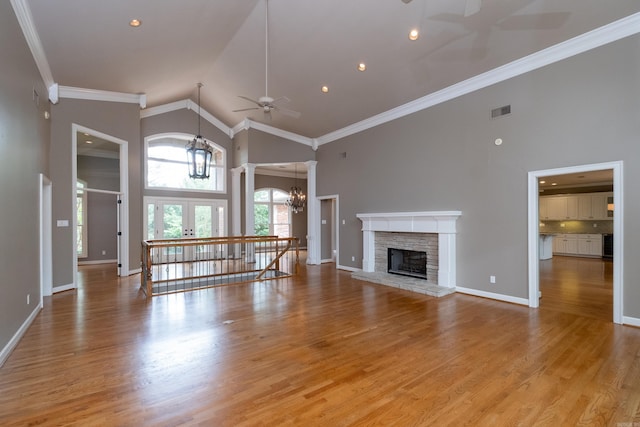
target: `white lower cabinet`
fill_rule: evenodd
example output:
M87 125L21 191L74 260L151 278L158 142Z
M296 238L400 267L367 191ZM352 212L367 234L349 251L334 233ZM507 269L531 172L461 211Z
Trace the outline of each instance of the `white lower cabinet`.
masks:
M602 234L559 234L554 236L553 247L553 253L556 254L583 256L593 256L602 257Z

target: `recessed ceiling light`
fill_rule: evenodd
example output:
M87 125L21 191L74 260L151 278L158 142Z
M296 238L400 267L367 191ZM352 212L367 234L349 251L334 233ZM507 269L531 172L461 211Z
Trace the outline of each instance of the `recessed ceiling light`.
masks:
M129 23L130 26L135 27L139 27L141 24L142 23L141 20L136 19L132 19Z
M85 143L87 144L91 144L94 142L90 140L86 140Z
M551 183L552 187L553 186L559 185L555 182Z
M540 184L544 184L547 182L544 180L539 181Z
M417 40L419 37L419 33L418 29L412 29L409 33L409 39L413 41Z
M321 91L324 93L328 93L329 91L329 90L328 86L324 85L326 86L322 86Z
M366 64L364 63L359 63L357 69L360 71L365 71L366 69Z

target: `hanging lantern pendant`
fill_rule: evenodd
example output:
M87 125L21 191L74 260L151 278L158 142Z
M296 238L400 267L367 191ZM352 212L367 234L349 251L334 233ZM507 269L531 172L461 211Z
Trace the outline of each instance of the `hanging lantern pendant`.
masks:
M202 83L198 83L198 132L194 139L188 143L186 147L189 173L189 177L193 179L208 179L210 176L210 169L213 152L211 145L200 135L200 121L201 117L200 112L200 90L202 86Z
M288 200L286 201L286 205L292 209L293 213L297 214L297 213L301 212L306 204L306 197L301 188L297 186L297 166L296 164L295 179L296 181L294 186L291 187Z

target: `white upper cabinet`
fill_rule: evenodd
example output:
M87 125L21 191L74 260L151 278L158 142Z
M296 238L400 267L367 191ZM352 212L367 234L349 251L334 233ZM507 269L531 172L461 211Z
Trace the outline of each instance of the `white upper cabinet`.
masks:
M602 220L613 219L607 215L607 199L613 193L591 193L585 194L555 196L548 196L540 197L539 202L539 214L540 220Z

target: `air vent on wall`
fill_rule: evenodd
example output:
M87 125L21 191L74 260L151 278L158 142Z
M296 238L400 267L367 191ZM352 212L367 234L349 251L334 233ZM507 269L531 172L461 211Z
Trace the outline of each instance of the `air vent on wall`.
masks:
M502 116L507 115L511 113L511 105L507 105L505 106L496 108L491 110L491 118L496 118Z

